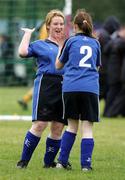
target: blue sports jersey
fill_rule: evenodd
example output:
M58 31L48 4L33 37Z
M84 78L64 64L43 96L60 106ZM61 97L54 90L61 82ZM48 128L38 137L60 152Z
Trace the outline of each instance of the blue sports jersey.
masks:
M62 63L66 63L65 67L65 71L63 83L63 92L73 92L77 91L84 92L89 92L97 94L99 94L99 74L97 68L97 67L101 65L101 60L100 55L101 57L100 45L98 41L94 38L91 38L81 33L79 33L74 36L69 38L65 43L60 55L59 59Z
M58 52L58 48L59 48L57 44L49 40L41 41L43 40L39 40L35 41L31 43L30 44L28 49L28 53L27 57L36 57L36 63L38 68L36 74L36 75L49 74L61 75L63 74L63 70L59 71L60 70L56 70L55 66L55 62Z

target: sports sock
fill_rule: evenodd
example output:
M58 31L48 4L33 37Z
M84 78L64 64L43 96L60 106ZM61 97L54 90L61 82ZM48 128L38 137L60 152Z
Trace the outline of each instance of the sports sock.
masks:
M83 138L81 141L81 165L82 169L84 167L91 167L91 159L94 146L94 142L93 138Z
M46 151L44 157L44 163L47 165L51 165L53 163L56 156L59 150L60 146L61 140L56 140L52 139L49 137L47 137L46 142Z
M69 157L70 152L75 141L76 134L71 132L65 131L62 138L61 145L61 149L58 160L59 161L64 165L67 165Z
M34 135L30 132L28 131L25 138L23 148L21 160L30 161L32 155L34 151L40 140L40 137L38 137Z

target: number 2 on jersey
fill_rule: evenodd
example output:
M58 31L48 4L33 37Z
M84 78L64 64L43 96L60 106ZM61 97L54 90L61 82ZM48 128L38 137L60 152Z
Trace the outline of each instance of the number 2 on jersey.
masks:
M91 58L92 54L92 48L89 46L81 46L80 50L80 54L84 54L85 56L80 60L79 65L81 67L89 67L90 69L91 66L92 65L85 62L90 58Z

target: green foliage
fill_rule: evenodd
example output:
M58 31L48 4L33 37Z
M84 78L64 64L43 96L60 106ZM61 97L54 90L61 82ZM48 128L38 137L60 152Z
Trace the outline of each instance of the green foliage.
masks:
M0 3L0 10L1 10L0 14L0 18L17 17L23 18L25 19L29 18L28 19L38 18L43 19L48 11L51 9L53 9L58 8L62 10L62 9L64 5L64 0L56 1L58 0L49 1L51 0L1 0Z
M83 8L90 12L93 16L93 19L96 21L104 21L108 16L113 15L117 16L122 22L124 22L125 16L124 11L125 5L125 1L123 0L106 0L102 1L98 0L83 0L85 1L81 0L73 0L73 12L74 14L76 10L80 8Z
M65 4L65 0L40 0L1 0L0 3L0 18L9 18L16 17L24 19L44 19L47 12L51 9L60 8L58 9L63 10L64 4ZM108 16L112 15L116 15L120 20L124 22L125 16L124 10L125 6L125 1L123 0L107 0L103 1L97 0L72 0L73 14L74 14L77 9L80 8L84 8L91 12L91 14L93 14L95 20L98 21L102 21Z

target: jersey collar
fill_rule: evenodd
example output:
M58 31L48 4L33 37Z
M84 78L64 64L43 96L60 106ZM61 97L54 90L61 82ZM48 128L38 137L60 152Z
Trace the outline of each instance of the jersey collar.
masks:
M81 35L84 36L86 35L83 33L76 33L75 36Z
M45 39L45 42L50 43L52 43L56 45L57 46L59 45L54 42L48 39Z

